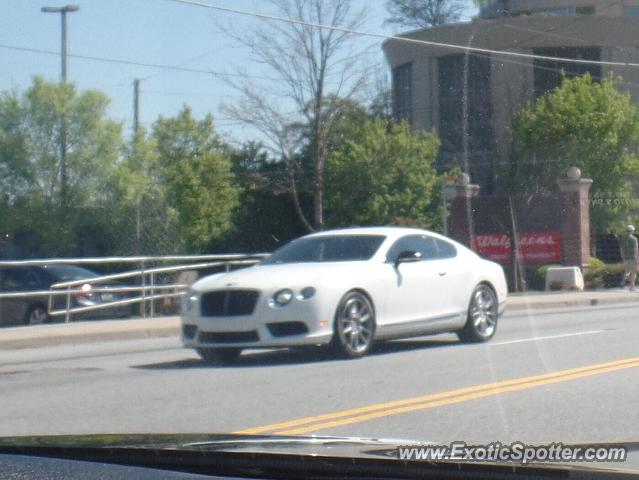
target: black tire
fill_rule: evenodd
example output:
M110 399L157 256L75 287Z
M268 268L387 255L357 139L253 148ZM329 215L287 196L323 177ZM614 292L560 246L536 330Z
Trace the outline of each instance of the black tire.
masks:
M356 358L367 354L371 350L374 340L375 324L375 313L373 305L369 298L359 291L350 291L342 298L335 313L333 337L331 343L331 348L336 355L346 358Z
M223 348L205 348L197 349L197 352L204 362L217 365L224 365L232 363L238 358L242 351L242 348L225 347Z
M37 325L50 322L50 318L47 309L44 305L40 304L30 305L25 315L24 321L25 325Z
M473 291L469 302L466 325L461 331L457 332L459 339L464 342L482 342L487 341L494 336L497 328L498 318L498 303L496 295L492 288L485 284L479 284Z

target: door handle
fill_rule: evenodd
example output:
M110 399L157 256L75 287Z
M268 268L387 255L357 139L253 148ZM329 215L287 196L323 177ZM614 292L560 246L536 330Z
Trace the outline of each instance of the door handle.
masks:
M441 272L438 272L439 276L444 276L448 273L445 271Z

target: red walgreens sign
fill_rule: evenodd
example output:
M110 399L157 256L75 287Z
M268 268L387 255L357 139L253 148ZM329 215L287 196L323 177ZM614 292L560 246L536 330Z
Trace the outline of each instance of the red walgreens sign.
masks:
M561 234L558 232L525 232L519 234L519 238L520 258L524 264L538 264L561 263ZM507 234L495 233L497 234L486 234L473 236L473 249L487 258L501 264L508 264L512 263L512 248L510 238Z

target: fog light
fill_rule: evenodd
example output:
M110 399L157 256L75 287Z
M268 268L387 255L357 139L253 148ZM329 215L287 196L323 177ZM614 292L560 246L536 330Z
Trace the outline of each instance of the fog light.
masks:
M306 300L311 298L315 295L316 291L317 290L313 287L304 287L298 294L296 298L299 300Z

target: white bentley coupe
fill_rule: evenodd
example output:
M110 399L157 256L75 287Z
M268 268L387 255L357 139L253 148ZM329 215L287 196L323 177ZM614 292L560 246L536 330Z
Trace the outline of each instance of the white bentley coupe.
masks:
M486 341L494 335L507 296L507 286L501 266L481 258L469 249L441 235L425 230L397 227L370 227L326 231L309 235L292 241L254 267L208 276L194 283L185 296L182 307L182 341L185 347L196 349L204 360L214 362L232 362L244 349L328 344L340 356L358 357L368 353L375 341L455 331L461 340L471 342Z

